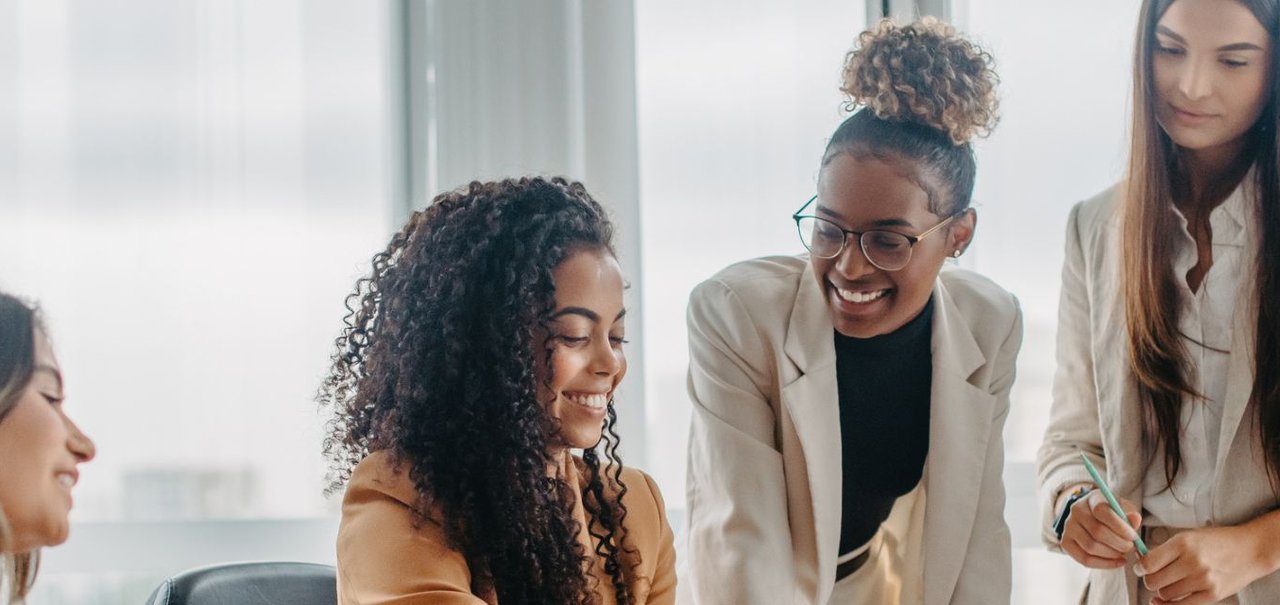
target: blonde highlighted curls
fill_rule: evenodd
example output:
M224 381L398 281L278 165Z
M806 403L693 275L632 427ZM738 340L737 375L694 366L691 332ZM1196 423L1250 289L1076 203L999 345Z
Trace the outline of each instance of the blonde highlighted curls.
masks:
M975 136L986 136L996 126L998 102L995 91L998 80L991 55L974 43L959 35L953 27L932 17L899 27L887 18L859 35L856 47L845 56L841 90L849 97L848 110L864 105L882 120L919 123L942 132L956 145L965 144Z

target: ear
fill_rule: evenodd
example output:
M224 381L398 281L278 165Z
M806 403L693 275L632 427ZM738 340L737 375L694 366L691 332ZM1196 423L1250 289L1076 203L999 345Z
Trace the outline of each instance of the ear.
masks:
M972 208L968 208L963 213L955 219L948 229L948 242L947 255L957 257L965 251L972 241L976 228L976 211Z

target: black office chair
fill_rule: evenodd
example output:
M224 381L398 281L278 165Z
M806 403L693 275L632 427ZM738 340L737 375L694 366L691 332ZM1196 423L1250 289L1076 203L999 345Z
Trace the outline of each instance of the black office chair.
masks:
M337 603L335 569L328 565L288 562L255 562L216 565L183 572L165 580L152 594L146 605L331 605Z

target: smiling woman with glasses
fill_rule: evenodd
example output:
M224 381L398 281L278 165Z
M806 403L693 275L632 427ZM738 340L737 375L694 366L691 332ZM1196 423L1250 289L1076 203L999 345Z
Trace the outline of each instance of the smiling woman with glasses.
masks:
M990 604L1010 602L1010 535L1003 517L1003 429L1023 329L1017 299L989 280L958 267L943 271L946 259L960 256L973 238L977 215L970 207L976 167L970 139L995 125L995 79L989 55L938 21L927 20L900 28L886 21L862 35L846 58L843 89L858 109L836 129L822 157L816 194L793 215L806 255L757 259L735 264L700 285L692 295L688 311L690 350L689 390L693 406L688 485L690 579L697 604Z

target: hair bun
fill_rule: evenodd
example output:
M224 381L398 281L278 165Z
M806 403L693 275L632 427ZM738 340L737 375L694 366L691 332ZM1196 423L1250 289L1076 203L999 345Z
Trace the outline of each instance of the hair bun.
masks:
M942 131L956 145L964 144L975 136L987 136L998 121L995 89L998 82L991 55L974 43L958 34L955 28L932 17L900 27L886 19L859 35L856 47L846 55L841 89L849 98L849 109L864 105L882 120L917 123Z

